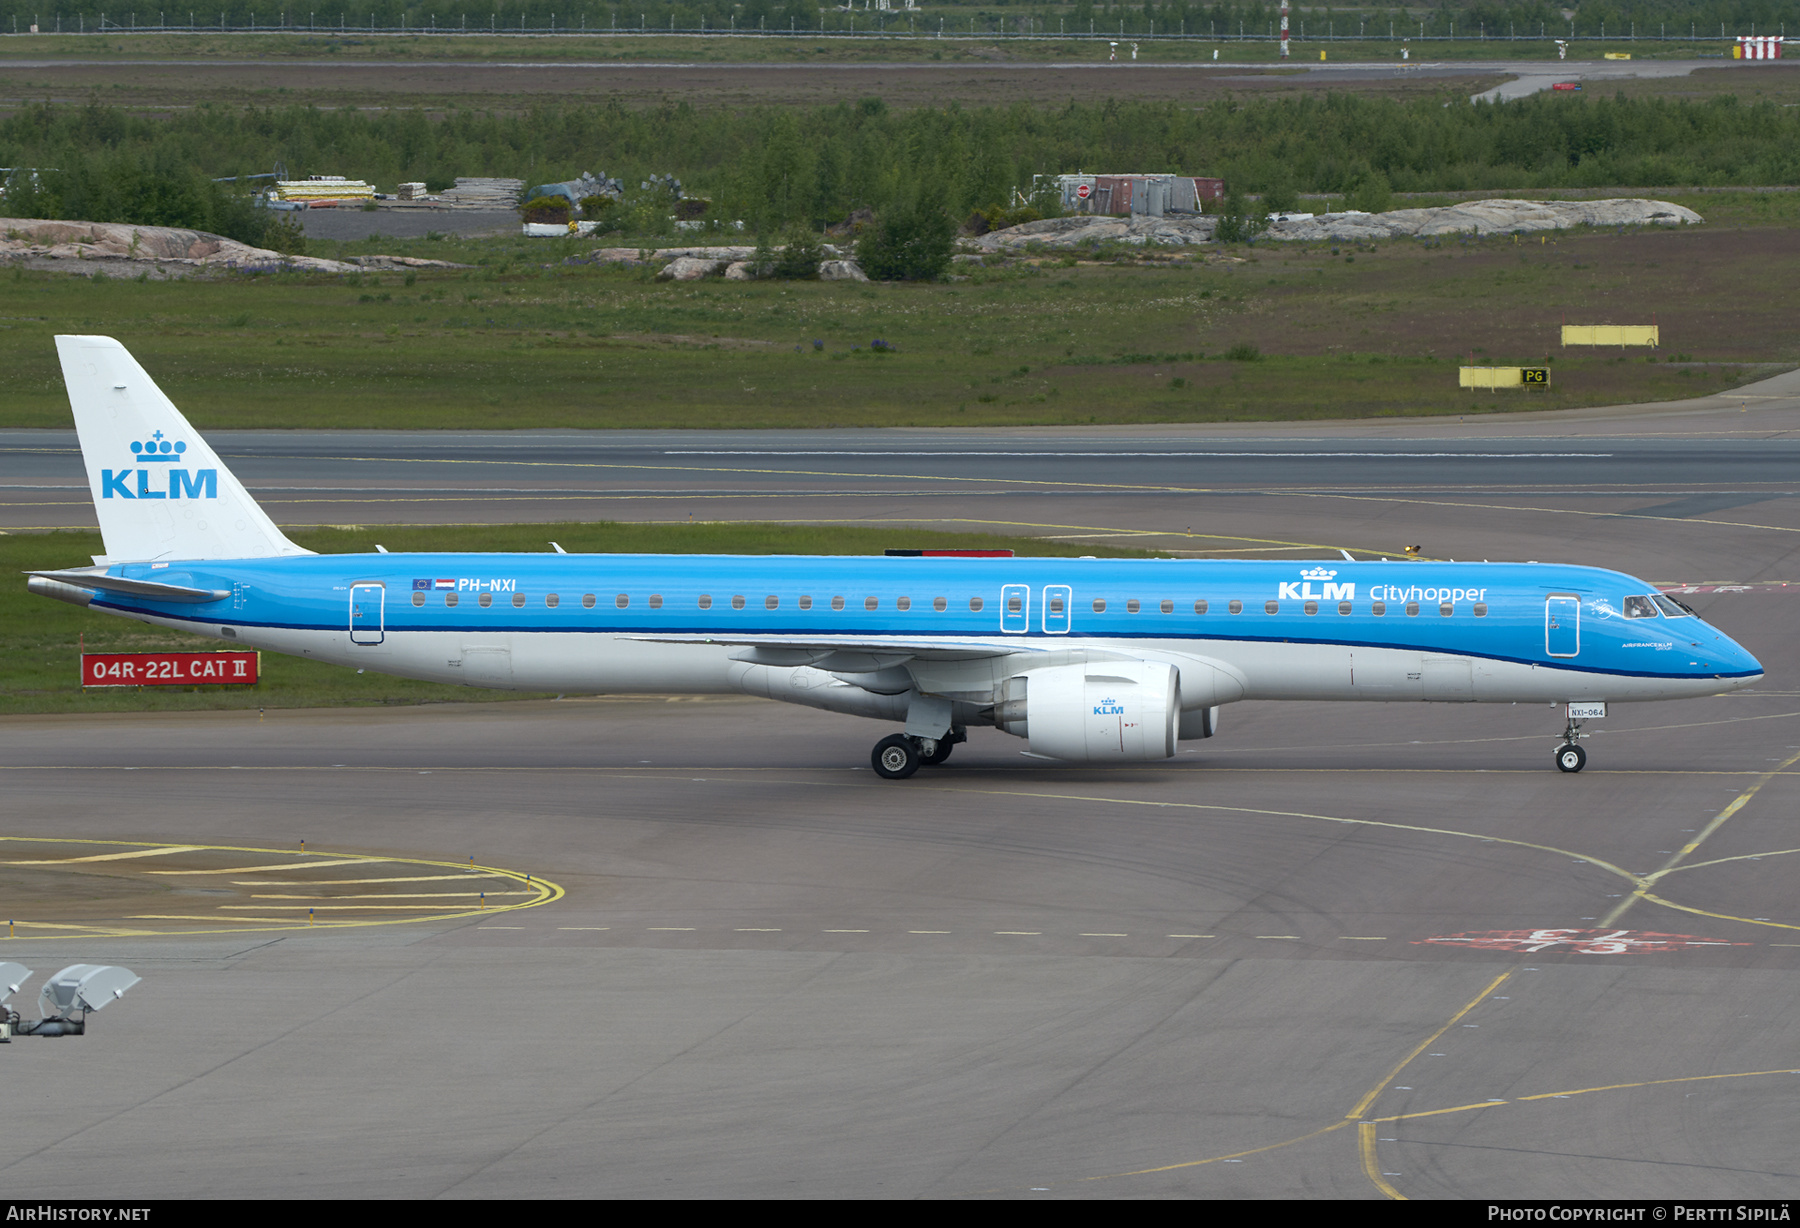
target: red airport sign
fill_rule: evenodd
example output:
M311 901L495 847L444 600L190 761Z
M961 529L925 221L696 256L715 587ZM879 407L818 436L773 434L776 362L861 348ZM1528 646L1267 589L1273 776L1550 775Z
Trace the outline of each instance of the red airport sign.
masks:
M82 687L253 685L259 681L260 652L252 651L221 652L83 653L81 657Z
M1554 83L1550 88L1554 91L1580 91L1582 88L1580 84L1571 82Z

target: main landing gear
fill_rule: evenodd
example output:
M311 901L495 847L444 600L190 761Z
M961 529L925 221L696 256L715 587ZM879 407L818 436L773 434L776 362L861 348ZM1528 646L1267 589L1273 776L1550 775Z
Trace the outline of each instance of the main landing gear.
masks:
M1564 773L1579 773L1586 764L1587 756L1583 748L1579 747L1579 740L1586 735L1580 734L1580 722L1570 716L1563 734L1563 744L1557 748L1554 758L1557 768Z
M921 765L939 765L948 759L955 745L966 740L966 731L960 728L954 728L941 739L933 739L914 737L902 734L891 735L877 743L871 754L872 765L877 774L887 779L904 779L914 774Z

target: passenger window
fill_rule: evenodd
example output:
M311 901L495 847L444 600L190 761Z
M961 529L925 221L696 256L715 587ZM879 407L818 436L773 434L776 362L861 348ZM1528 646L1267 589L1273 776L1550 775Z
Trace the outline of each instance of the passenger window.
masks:
M1092 603L1093 612L1098 613L1104 613L1107 607L1107 603L1105 599L1101 598L1096 598Z
M484 609L491 607L492 603L492 594L488 593L481 593L478 598L478 605Z
M830 608L835 611L840 611L844 609L845 605L845 599L841 596L833 596L830 603Z
M545 604L547 608L557 608L560 602L560 598L558 594L550 593L545 595Z
M1477 617L1486 617L1488 613L1488 607L1486 603L1478 603L1473 606L1473 614Z
M1419 615L1420 607L1417 602L1407 603L1405 608L1406 614L1410 617Z
M897 599L896 606L901 611L906 611L910 610L910 597L906 596L902 596Z
M1241 600L1233 599L1228 603L1228 613L1235 615L1242 612L1243 604Z
M1440 603L1439 612L1441 616L1448 617L1453 614L1453 603Z
M624 593L616 594L615 601L615 606L620 609L625 609L629 607L630 601L629 595Z
M1205 615L1208 611L1209 605L1207 600L1203 599L1199 599L1194 602L1194 613L1197 615Z
M1315 601L1305 601L1303 608L1305 615L1310 616L1316 616L1318 612L1318 603Z
M1656 613L1655 603L1648 596L1626 596L1623 602L1623 613L1625 618L1631 619L1655 617Z
M1160 604L1160 611L1165 614L1169 614L1173 612L1174 608L1174 602L1169 599L1163 599Z
M742 610L745 605L745 598L741 595L733 595L730 602L732 610Z
M1265 603L1265 613L1272 615L1277 614L1279 610L1279 602L1275 600L1270 600Z
M584 609L593 609L596 604L596 598L594 594L589 593L583 595L581 602Z
M933 598L933 609L937 612L943 612L947 610L947 599L941 596Z
M798 599L798 606L803 611L809 611L812 607L812 596L803 594Z
M865 599L864 608L868 611L874 611L878 609L879 605L879 598L875 596L870 596Z
M768 595L765 599L765 608L769 610L774 610L778 608L780 603L778 595Z
M708 594L701 594L697 599L698 608L702 610L709 610L712 605L712 597Z
M1371 614L1378 617L1385 615L1386 609L1384 602L1373 602L1371 606Z
M970 598L969 607L972 612L980 612L983 608L984 603L982 598L978 596Z
M1065 610L1065 600L1062 595L1058 594L1051 597L1049 603L1049 612L1053 615L1059 616L1063 614Z
M1140 612L1140 604L1139 599L1128 599L1126 608L1128 613L1135 614Z
M1022 598L1016 595L1007 598L1006 605L1008 614L1016 614L1022 612Z
M648 602L650 609L660 609L663 605L663 597L659 594L652 594L649 598Z
M514 593L511 600L511 604L516 608L523 608L526 603L526 596L522 593Z
M423 592L414 592L411 597L412 603L415 607L422 607L425 603L425 596Z
M1338 604L1338 613L1342 616L1352 615L1353 607L1351 602L1345 601Z
M459 595L454 592L448 592L445 596L445 604L447 608L453 608L457 606L459 602Z

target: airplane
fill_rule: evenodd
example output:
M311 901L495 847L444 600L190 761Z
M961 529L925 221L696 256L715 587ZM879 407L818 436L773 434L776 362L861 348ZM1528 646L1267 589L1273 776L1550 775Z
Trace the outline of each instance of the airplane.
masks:
M943 762L974 726L1023 737L1031 755L1078 762L1151 762L1174 757L1179 742L1215 736L1223 706L1247 700L1499 702L1568 705L1555 765L1566 773L1586 766L1580 725L1610 703L1709 696L1755 684L1764 670L1748 652L1651 584L1616 571L1560 564L1394 560L1254 561L953 557L744 557L526 553L313 554L287 539L121 343L105 336L57 336L57 345L106 551L89 566L29 573L29 591L76 605L249 647L412 678L489 688L574 693L742 693L900 725L872 749L873 770L891 780Z

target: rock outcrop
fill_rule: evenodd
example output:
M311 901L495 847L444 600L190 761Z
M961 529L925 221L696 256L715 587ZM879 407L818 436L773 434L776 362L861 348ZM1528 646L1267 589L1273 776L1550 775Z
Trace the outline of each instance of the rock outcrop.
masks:
M1696 212L1668 202L1643 199L1618 199L1583 201L1539 201L1492 199L1434 208L1396 210L1382 213L1346 212L1270 223L1260 238L1281 241L1353 241L1458 234L1503 234L1565 229L1580 225L1623 226L1696 224L1704 221ZM1217 216L1172 215L1161 217L1075 216L1034 221L986 234L970 241L984 253L1013 253L1036 247L1060 250L1114 243L1136 246L1184 246L1211 241L1218 222Z
M290 255L248 245L210 233L186 229L111 223L0 218L0 260L26 261L115 262L126 266L142 264L171 269L183 268L257 271L279 269L332 273L354 273L374 269L398 269L432 267L461 268L469 266L411 257L362 256L346 262Z

